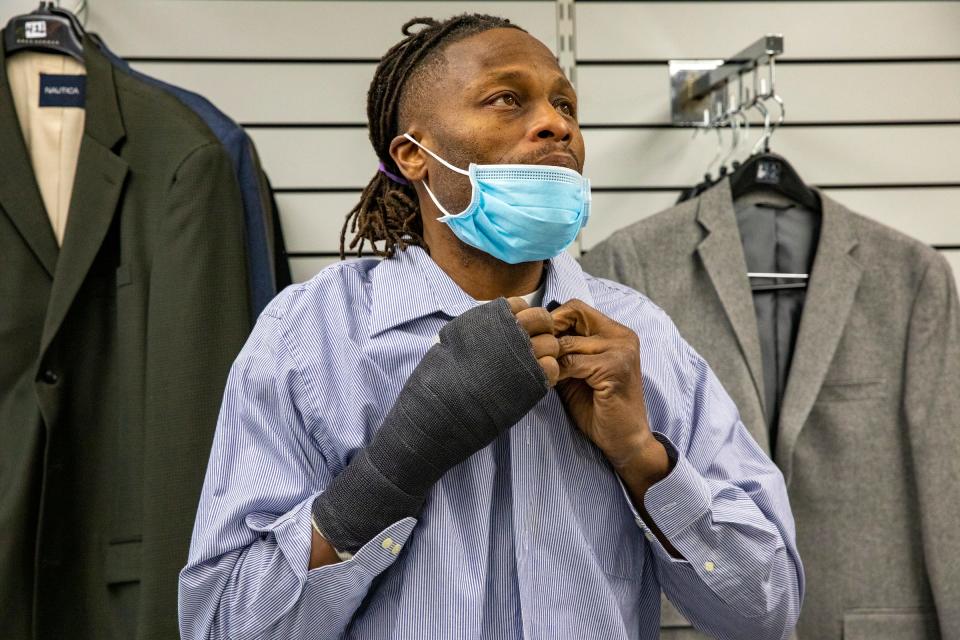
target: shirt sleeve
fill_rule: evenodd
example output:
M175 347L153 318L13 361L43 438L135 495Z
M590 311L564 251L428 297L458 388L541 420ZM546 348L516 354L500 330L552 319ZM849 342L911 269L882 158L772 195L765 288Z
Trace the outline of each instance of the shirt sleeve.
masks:
M395 561L417 522L408 517L391 525L360 549L351 560L308 570L312 533L310 518L312 501L333 479L318 439L323 435L322 417L313 415L303 379L280 329L280 319L271 316L268 306L230 371L193 532L188 563L179 576L180 632L183 639L312 638L341 638L374 579Z
M645 510L658 529L684 557L677 560L663 547L623 490L629 505L653 552L656 575L667 598L700 630L720 639L753 638L758 640L788 638L799 616L804 582L802 566L795 544L795 529L782 474L750 436L733 403L706 362L684 344L693 367L689 390L689 410L682 419L654 426L654 435L663 443L675 464L668 476L648 489L644 498Z

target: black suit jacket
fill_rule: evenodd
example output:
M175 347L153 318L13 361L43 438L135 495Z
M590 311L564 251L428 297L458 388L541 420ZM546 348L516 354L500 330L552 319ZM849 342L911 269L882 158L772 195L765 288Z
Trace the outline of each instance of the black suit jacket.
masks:
M250 328L242 202L231 162L210 129L179 100L111 66L88 36L84 43L87 75L86 120L63 246L58 248L39 193L19 127L0 50L0 492L0 634L5 638L177 638L177 573L185 563L197 502L227 373Z

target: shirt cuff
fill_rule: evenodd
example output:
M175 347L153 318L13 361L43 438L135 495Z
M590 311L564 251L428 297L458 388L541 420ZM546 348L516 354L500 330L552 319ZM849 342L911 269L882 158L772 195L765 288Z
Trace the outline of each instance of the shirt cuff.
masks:
M302 584L308 580L314 581L316 577L323 575L332 578L334 574L351 573L358 570L371 579L384 571L395 561L416 525L417 519L408 517L393 523L368 542L348 560L308 570L313 531L311 506L316 497L316 493L266 527L250 527L261 532L272 532L282 553Z
M644 497L644 506L648 515L661 533L673 543L676 536L710 511L711 493L706 481L679 452L677 448L667 436L659 432L652 433L665 448L674 467L665 478L649 487ZM646 539L660 558L675 563L685 563L686 559L673 557L663 546L635 507L628 491L621 480L617 477L626 500L637 524L643 532Z

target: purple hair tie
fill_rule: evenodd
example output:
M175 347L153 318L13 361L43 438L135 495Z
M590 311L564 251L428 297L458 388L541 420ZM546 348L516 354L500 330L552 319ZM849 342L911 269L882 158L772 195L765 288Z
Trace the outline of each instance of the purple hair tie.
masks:
M398 184L406 186L410 183L405 179L401 177L394 174L387 170L383 162L379 162L378 171L382 173L388 177L392 181Z

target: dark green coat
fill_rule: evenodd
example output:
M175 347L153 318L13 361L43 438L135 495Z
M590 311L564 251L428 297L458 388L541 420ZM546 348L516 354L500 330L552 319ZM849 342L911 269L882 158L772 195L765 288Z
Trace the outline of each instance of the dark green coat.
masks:
M184 563L227 371L250 329L242 204L231 162L208 127L175 98L113 68L88 38L85 42L87 78L86 121L63 246L58 248L31 169L12 100L0 46L0 637L11 640L34 638L177 638L177 576Z

